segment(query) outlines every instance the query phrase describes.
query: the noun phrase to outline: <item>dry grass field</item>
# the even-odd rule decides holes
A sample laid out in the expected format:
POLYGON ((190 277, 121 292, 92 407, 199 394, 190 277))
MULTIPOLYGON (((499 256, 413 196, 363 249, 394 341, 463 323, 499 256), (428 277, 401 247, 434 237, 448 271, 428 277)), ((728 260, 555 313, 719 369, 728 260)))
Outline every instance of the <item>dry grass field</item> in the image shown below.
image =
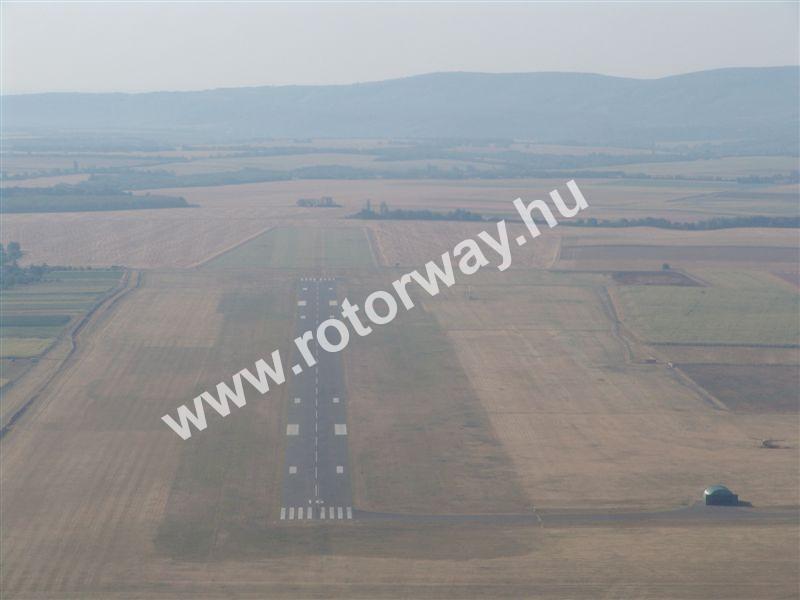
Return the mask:
MULTIPOLYGON (((81 335, 73 358, 0 444, 1 539, 0 582, 3 597, 14 598, 649 598, 790 598, 798 592, 798 526, 744 521, 685 521, 552 525, 537 523, 359 521, 341 524, 282 524, 278 519, 283 461, 285 387, 279 387, 223 418, 210 416, 208 429, 183 443, 159 418, 277 347, 286 349, 291 339, 296 278, 309 275, 339 276, 341 292, 355 302, 491 224, 344 220, 368 198, 394 207, 508 213, 513 198, 543 196, 563 181, 323 181, 319 180, 168 190, 198 205, 192 209, 4 216, 3 241, 20 240, 29 261, 69 264, 122 264, 146 269, 140 284, 81 335), (342 209, 298 209, 297 197, 334 196, 342 209)), ((706 485, 722 481, 760 509, 799 505, 797 412, 787 400, 800 349, 756 347, 765 340, 791 340, 797 289, 772 273, 792 270, 790 262, 768 258, 797 244, 796 231, 752 229, 709 232, 559 228, 514 251, 513 267, 502 274, 491 267, 432 298, 415 293, 418 306, 365 338, 353 339, 345 354, 354 505, 361 510, 442 515, 662 509, 693 505, 706 485), (611 274, 627 270, 659 270, 664 257, 702 286, 634 285, 611 274), (778 440, 789 449, 762 449, 766 439, 778 440), (644 252, 620 252, 625 245, 652 247, 644 252)), ((725 185, 616 186, 597 180, 583 190, 604 219, 633 214, 686 215, 669 200, 725 185)))

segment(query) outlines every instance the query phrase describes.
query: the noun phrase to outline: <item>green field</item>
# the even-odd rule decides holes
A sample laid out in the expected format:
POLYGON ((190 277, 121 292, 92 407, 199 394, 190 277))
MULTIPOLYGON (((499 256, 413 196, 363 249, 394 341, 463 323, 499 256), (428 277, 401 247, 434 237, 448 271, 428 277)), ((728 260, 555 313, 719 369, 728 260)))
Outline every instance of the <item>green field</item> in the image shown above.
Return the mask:
POLYGON ((364 229, 357 227, 323 229, 315 227, 281 227, 271 230, 217 258, 207 264, 206 268, 218 269, 237 268, 272 268, 283 269, 336 268, 367 268, 374 265, 373 255, 364 229))
POLYGON ((712 285, 705 287, 653 286, 622 286, 616 292, 622 304, 623 319, 633 330, 648 342, 659 343, 679 343, 795 345, 800 335, 799 299, 796 293, 774 283, 770 274, 753 271, 704 271, 699 274, 712 285))

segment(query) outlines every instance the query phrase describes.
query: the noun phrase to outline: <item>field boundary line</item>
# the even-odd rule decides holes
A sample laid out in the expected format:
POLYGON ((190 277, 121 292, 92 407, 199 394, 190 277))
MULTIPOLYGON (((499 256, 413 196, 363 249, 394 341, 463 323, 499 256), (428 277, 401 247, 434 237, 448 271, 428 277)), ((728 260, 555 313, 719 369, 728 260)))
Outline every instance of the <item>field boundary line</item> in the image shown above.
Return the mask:
POLYGON ((234 250, 244 244, 268 232, 276 227, 276 225, 271 225, 231 245, 207 257, 189 265, 184 268, 191 269, 199 268, 216 259, 234 250))
POLYGON ((555 254, 549 265, 546 269, 550 270, 554 269, 560 260, 562 251, 563 243, 563 236, 558 234, 558 241, 555 254))
POLYGON ((386 265, 385 257, 380 249, 376 249, 377 241, 374 237, 374 233, 371 228, 362 227, 360 228, 366 237, 368 246, 370 249, 370 253, 372 257, 372 261, 375 268, 379 268, 386 265), (380 251, 383 261, 380 260, 377 254, 380 251))
POLYGON ((631 364, 635 363, 635 354, 632 346, 631 341, 635 341, 640 343, 636 336, 625 327, 620 318, 615 303, 607 286, 602 285, 592 287, 599 299, 604 312, 611 322, 612 326, 611 330, 613 337, 619 341, 624 348, 626 353, 625 362, 631 364))
MULTIPOLYGON (((615 322, 614 334, 625 346, 628 351, 628 363, 636 363, 635 357, 630 341, 634 341, 637 345, 647 348, 652 344, 639 338, 620 320, 613 297, 607 286, 600 286, 602 290, 599 294, 605 305, 607 301, 607 308, 611 313, 612 318, 615 322)), ((729 411, 728 407, 718 398, 697 383, 670 361, 665 361, 668 367, 668 372, 674 380, 700 397, 705 403, 718 410, 729 411)))

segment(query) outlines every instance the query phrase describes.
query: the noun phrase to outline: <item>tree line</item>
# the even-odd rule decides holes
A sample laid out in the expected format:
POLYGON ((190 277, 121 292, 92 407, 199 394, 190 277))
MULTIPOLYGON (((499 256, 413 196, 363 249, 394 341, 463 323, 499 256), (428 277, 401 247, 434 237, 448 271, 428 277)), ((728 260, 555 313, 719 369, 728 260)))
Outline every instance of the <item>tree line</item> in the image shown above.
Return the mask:
MULTIPOLYGON (((752 216, 717 217, 695 222, 683 222, 671 221, 665 218, 649 217, 630 219, 625 218, 613 220, 591 218, 566 220, 559 223, 565 226, 610 228, 649 227, 665 229, 696 231, 736 228, 800 228, 800 216, 770 216, 754 215, 752 216)), ((390 209, 385 201, 380 203, 377 210, 373 208, 371 200, 366 200, 364 208, 350 217, 362 219, 409 220, 462 221, 497 221, 500 217, 482 215, 460 208, 446 212, 438 212, 425 209, 390 209)), ((545 224, 544 219, 533 219, 540 224, 545 224)), ((519 222, 519 219, 505 218, 510 222, 519 222)))
POLYGON ((42 278, 51 268, 46 265, 33 265, 26 267, 20 267, 18 261, 23 255, 19 242, 11 241, 5 247, 0 243, 0 289, 7 289, 21 283, 30 283, 40 281, 42 278))

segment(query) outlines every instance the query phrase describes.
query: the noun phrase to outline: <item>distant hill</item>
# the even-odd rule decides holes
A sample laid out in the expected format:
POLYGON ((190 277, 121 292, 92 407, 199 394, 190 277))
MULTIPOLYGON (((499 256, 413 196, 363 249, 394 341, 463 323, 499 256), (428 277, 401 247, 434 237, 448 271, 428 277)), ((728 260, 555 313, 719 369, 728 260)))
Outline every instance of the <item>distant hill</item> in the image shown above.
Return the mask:
POLYGON ((781 139, 797 144, 800 67, 722 69, 648 80, 573 73, 526 73, 520 74, 440 73, 377 82, 346 85, 258 87, 188 92, 163 92, 132 94, 57 93, 3 96, 3 130, 35 130, 193 131, 231 139, 259 137, 336 137, 523 138, 546 142, 643 145, 667 141, 765 141, 781 139))

